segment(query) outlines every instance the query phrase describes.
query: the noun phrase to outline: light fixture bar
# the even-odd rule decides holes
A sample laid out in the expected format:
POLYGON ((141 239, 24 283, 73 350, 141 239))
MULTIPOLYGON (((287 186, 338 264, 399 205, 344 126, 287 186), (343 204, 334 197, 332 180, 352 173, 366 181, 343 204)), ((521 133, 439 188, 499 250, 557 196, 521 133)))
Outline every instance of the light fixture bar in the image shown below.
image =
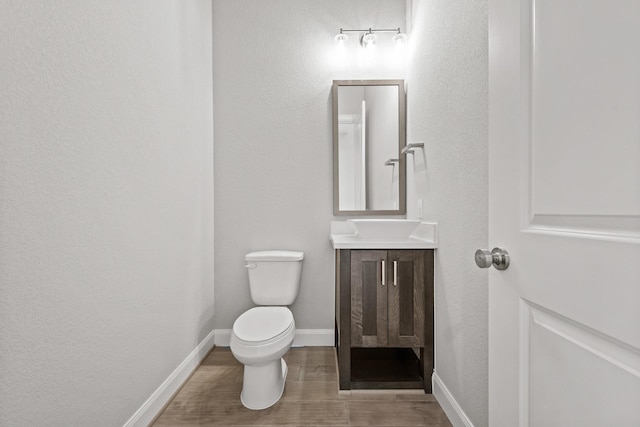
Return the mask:
POLYGON ((398 28, 390 29, 374 29, 370 28, 366 29, 346 29, 340 28, 340 33, 347 32, 367 32, 371 33, 380 32, 394 32, 398 33, 402 31, 401 30, 399 26, 398 28))

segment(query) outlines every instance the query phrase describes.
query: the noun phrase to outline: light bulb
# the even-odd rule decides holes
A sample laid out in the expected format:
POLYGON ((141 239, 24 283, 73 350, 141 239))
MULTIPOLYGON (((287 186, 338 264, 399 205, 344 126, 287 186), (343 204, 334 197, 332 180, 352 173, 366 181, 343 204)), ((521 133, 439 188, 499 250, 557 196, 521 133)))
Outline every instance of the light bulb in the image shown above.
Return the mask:
POLYGON ((405 47, 407 38, 406 34, 398 32, 397 34, 392 37, 395 46, 398 47, 405 47))
POLYGON ((345 34, 341 32, 342 33, 337 34, 334 39, 339 47, 344 47, 345 44, 348 39, 348 36, 345 34))
POLYGON ((362 45, 366 48, 368 48, 373 47, 377 38, 377 37, 374 33, 370 32, 363 35, 361 41, 362 45))

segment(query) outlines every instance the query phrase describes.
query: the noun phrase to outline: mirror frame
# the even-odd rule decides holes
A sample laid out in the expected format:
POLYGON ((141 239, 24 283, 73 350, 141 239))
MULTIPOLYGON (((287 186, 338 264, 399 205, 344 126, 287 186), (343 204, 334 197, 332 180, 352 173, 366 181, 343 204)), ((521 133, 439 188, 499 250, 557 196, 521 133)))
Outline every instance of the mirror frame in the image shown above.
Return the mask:
POLYGON ((363 216, 386 215, 406 215, 406 156, 401 154, 401 150, 406 146, 406 100, 404 80, 334 80, 332 88, 333 148, 333 206, 334 216, 363 216), (339 151, 338 90, 340 86, 396 86, 398 89, 398 127, 399 131, 398 140, 398 152, 399 194, 398 209, 394 210, 340 210, 339 205, 339 151))

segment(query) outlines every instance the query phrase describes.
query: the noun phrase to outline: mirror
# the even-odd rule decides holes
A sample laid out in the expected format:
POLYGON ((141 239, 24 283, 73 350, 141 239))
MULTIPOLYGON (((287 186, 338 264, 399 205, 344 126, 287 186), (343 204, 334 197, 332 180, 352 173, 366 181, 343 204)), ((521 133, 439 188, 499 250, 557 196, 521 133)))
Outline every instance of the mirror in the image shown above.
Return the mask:
POLYGON ((335 80, 332 87, 333 109, 334 193, 334 215, 401 215, 406 213, 405 157, 400 154, 406 143, 405 93, 403 80, 335 80))

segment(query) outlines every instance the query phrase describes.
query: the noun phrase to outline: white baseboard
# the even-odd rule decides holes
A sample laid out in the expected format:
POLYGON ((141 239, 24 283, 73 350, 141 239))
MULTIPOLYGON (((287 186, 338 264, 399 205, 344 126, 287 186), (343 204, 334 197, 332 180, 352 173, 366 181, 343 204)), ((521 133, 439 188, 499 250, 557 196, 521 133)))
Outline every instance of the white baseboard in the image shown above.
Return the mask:
POLYGON ((148 426, 170 400, 198 366, 213 347, 216 340, 216 335, 215 330, 209 333, 200 343, 171 374, 133 415, 122 427, 144 427, 148 426))
POLYGON ((292 347, 316 346, 334 346, 335 342, 334 329, 298 329, 296 333, 292 347))
POLYGON ((461 407, 452 395, 439 376, 434 372, 432 377, 433 389, 433 394, 454 427, 474 427, 472 423, 461 407))
MULTIPOLYGON (((312 346, 334 346, 335 339, 334 336, 334 329, 298 329, 294 338, 293 347, 312 346)), ((228 347, 230 342, 231 329, 215 329, 215 346, 228 347)))
POLYGON ((222 347, 229 347, 230 343, 230 337, 232 330, 230 329, 216 329, 215 332, 215 346, 222 347))

